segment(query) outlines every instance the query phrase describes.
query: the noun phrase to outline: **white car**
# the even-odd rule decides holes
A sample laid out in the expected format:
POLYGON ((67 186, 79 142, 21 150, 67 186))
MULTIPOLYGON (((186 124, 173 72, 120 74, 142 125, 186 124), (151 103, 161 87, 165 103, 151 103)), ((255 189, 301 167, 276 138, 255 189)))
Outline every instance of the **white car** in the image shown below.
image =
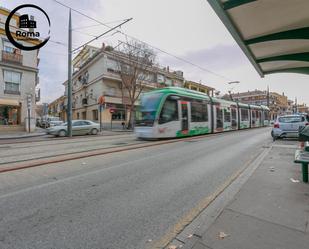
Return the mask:
MULTIPOLYGON (((99 130, 100 130, 100 126, 99 124, 89 120, 73 120, 72 123, 72 135, 84 135, 89 134, 94 135, 98 134, 99 130)), ((51 127, 47 129, 47 134, 58 136, 66 136, 67 134, 67 123, 63 123, 63 124, 56 126, 51 127)))
POLYGON ((301 126, 305 126, 309 124, 306 116, 304 115, 300 115, 296 114, 294 115, 287 115, 278 117, 275 122, 273 128, 271 132, 271 134, 274 140, 277 138, 281 138, 298 137, 298 133, 300 125, 301 126))

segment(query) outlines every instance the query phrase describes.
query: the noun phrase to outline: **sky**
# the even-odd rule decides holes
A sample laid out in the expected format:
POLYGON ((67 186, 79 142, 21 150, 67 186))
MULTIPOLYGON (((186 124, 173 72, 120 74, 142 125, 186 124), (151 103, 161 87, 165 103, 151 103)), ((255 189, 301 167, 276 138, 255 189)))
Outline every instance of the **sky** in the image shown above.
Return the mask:
MULTIPOLYGON (((298 103, 304 103, 309 104, 309 93, 308 75, 285 73, 266 75, 263 79, 259 76, 249 61, 210 6, 206 0, 80 0, 57 0, 110 26, 120 24, 123 19, 134 18, 121 27, 121 31, 129 35, 112 32, 90 44, 98 47, 103 43, 114 46, 120 41, 124 41, 133 37, 145 42, 160 50, 155 49, 157 62, 164 66, 168 66, 173 70, 180 70, 184 72, 185 79, 200 82, 215 88, 223 94, 230 90, 234 93, 256 89, 266 90, 268 85, 270 90, 286 95, 293 100, 297 97, 298 103), (182 58, 199 66, 197 67, 175 58, 169 54, 182 58), (229 85, 229 81, 238 81, 241 83, 229 85)), ((11 10, 21 4, 30 3, 36 4, 46 11, 51 21, 51 37, 49 42, 41 49, 39 55, 40 59, 39 70, 41 94, 41 102, 50 102, 65 93, 62 83, 67 79, 67 50, 68 28, 68 9, 60 5, 53 0, 34 0, 30 1, 14 0, 1 0, 0 5, 11 10)), ((95 36, 105 32, 108 28, 72 11, 73 35, 73 48, 86 42, 95 36)))

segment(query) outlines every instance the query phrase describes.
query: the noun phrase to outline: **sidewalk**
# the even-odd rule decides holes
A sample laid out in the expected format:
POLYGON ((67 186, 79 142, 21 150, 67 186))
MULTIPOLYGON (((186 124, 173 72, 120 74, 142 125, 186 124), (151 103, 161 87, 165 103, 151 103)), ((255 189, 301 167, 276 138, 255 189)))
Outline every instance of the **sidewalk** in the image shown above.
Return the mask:
MULTIPOLYGON (((211 225, 203 229, 203 225, 196 229, 191 238, 186 240, 184 245, 176 248, 195 249, 296 249, 309 248, 309 184, 302 183, 301 170, 301 165, 293 163, 294 155, 298 142, 285 140, 275 142, 269 153, 243 186, 242 185, 240 190, 223 210, 211 225)), ((202 222, 206 223, 206 219, 202 222)))
POLYGON ((33 137, 41 136, 46 135, 46 133, 44 129, 40 128, 37 127, 35 132, 31 132, 31 133, 24 131, 20 131, 4 132, 0 131, 0 140, 3 139, 13 139, 33 137))

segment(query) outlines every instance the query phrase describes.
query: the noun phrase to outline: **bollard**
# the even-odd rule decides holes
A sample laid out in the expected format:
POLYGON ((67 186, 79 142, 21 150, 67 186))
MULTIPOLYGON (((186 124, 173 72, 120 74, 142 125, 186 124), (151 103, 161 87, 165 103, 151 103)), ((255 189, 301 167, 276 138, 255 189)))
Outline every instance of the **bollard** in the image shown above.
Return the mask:
POLYGON ((302 170, 303 178, 303 182, 308 183, 308 163, 302 163, 302 170))

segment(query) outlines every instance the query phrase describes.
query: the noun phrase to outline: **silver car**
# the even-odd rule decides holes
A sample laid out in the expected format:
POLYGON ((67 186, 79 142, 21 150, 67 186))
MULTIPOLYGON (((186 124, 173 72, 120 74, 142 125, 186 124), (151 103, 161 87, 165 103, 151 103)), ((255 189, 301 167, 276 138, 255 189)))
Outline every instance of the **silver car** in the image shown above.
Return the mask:
MULTIPOLYGON (((98 134, 100 127, 100 125, 94 122, 87 120, 73 120, 72 123, 72 135, 83 135, 90 134, 94 135, 98 134)), ((63 124, 57 126, 51 127, 47 129, 47 134, 49 134, 57 136, 66 136, 67 134, 67 123, 63 123, 63 124)))
POLYGON ((304 126, 308 124, 307 116, 303 115, 284 115, 286 116, 281 116, 277 118, 274 124, 271 134, 274 140, 277 138, 279 138, 298 137, 298 131, 300 126, 304 126))

